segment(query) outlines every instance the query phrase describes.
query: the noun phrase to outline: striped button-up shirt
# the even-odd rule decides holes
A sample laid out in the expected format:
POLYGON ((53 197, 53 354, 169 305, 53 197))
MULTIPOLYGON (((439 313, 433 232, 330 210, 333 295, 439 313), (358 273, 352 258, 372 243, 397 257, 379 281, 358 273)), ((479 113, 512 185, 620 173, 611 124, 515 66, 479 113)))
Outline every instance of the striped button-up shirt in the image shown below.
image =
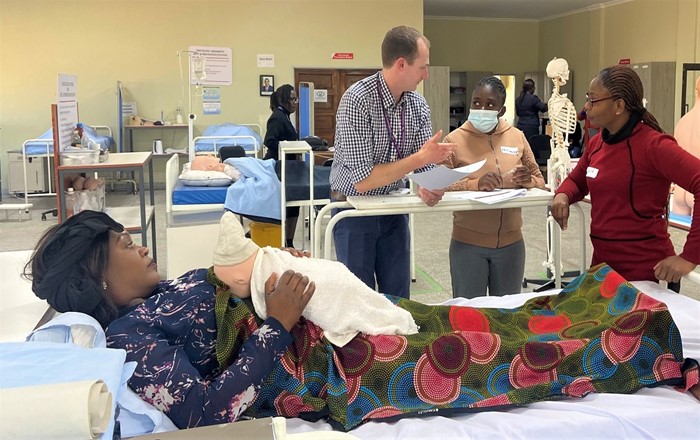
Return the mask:
MULTIPOLYGON (((430 110, 424 97, 416 92, 404 92, 396 104, 381 71, 355 83, 344 93, 339 105, 336 118, 335 148, 334 159, 330 176, 331 188, 345 195, 359 195, 354 184, 367 178, 376 164, 390 163, 406 157, 417 152, 432 135, 430 110)), ((404 187, 403 179, 366 192, 365 195, 380 195, 404 187)), ((426 167, 416 171, 420 172, 430 167, 426 167)))

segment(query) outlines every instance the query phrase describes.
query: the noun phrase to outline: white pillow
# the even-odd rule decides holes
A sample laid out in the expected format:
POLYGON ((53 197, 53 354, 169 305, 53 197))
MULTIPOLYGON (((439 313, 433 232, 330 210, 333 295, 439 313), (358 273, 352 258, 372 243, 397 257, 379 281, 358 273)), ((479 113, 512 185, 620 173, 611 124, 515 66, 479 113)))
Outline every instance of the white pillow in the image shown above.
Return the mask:
POLYGON ((183 171, 178 178, 184 185, 189 186, 228 186, 232 183, 232 179, 226 174, 222 172, 216 171, 190 170, 190 163, 186 163, 183 167, 183 171))

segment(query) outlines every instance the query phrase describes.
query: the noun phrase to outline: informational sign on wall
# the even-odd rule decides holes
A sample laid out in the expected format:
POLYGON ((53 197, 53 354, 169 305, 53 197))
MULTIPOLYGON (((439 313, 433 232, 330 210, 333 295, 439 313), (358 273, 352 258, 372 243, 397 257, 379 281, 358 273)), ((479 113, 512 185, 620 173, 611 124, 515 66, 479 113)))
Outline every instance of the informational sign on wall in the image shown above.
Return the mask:
POLYGON ((57 110, 59 151, 64 151, 66 147, 70 146, 72 138, 72 134, 78 122, 77 93, 77 75, 59 74, 57 85, 57 110))
POLYGON ((232 52, 231 48, 221 47, 197 46, 190 46, 188 51, 191 51, 190 57, 191 85, 231 85, 232 81, 232 52))
POLYGON ((137 103, 135 102, 122 102, 121 109, 122 107, 122 116, 138 115, 137 108, 137 103))
POLYGON ((332 54, 332 59, 335 60, 353 60, 354 58, 354 53, 352 52, 336 52, 332 54))
POLYGON ((202 96, 203 100, 203 114, 208 115, 221 113, 221 94, 220 87, 204 87, 202 96))
POLYGON ((274 54, 257 54, 257 67, 261 68, 264 67, 272 68, 275 67, 275 59, 274 54))
POLYGON ((327 103, 328 99, 328 91, 324 89, 315 89, 314 92, 314 102, 327 103))

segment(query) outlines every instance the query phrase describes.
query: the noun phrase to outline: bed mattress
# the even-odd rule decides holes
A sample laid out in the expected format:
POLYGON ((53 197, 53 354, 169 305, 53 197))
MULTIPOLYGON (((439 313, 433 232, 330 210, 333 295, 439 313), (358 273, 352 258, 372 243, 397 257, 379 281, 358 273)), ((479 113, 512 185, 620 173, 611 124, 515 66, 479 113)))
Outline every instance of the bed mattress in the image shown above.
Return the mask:
POLYGON ((182 182, 178 181, 173 191, 172 200, 173 205, 186 205, 209 204, 223 204, 226 198, 228 186, 218 187, 185 186, 182 182))

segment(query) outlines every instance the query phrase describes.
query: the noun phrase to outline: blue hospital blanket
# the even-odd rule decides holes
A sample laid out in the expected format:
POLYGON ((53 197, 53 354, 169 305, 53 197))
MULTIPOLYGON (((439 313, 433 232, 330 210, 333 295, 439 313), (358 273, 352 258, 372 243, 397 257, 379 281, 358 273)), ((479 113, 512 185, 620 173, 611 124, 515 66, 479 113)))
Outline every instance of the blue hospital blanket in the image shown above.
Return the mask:
MULTIPOLYGON (((87 349, 73 345, 48 342, 16 342, 14 343, 0 343, 0 388, 53 384, 66 382, 92 380, 103 380, 113 396, 112 414, 115 414, 116 403, 121 392, 126 389, 126 382, 136 368, 133 362, 125 365, 126 351, 118 349, 97 348, 87 349)), ((108 427, 100 438, 106 440, 112 439, 115 421, 113 416, 108 427)))
POLYGON ((275 172, 275 161, 271 159, 265 160, 249 157, 242 158, 229 158, 224 162, 234 166, 240 171, 241 177, 228 188, 224 207, 233 212, 245 216, 251 216, 281 220, 281 184, 275 172))
MULTIPOLYGON (((91 141, 99 145, 101 150, 109 150, 116 145, 114 140, 112 137, 104 135, 99 135, 94 128, 86 124, 78 123, 78 127, 82 128, 91 141)), ((27 155, 39 155, 47 153, 47 142, 36 141, 32 142, 28 142, 25 146, 25 151, 27 155)), ((53 132, 51 127, 35 139, 47 139, 49 146, 48 154, 53 154, 53 132)))

